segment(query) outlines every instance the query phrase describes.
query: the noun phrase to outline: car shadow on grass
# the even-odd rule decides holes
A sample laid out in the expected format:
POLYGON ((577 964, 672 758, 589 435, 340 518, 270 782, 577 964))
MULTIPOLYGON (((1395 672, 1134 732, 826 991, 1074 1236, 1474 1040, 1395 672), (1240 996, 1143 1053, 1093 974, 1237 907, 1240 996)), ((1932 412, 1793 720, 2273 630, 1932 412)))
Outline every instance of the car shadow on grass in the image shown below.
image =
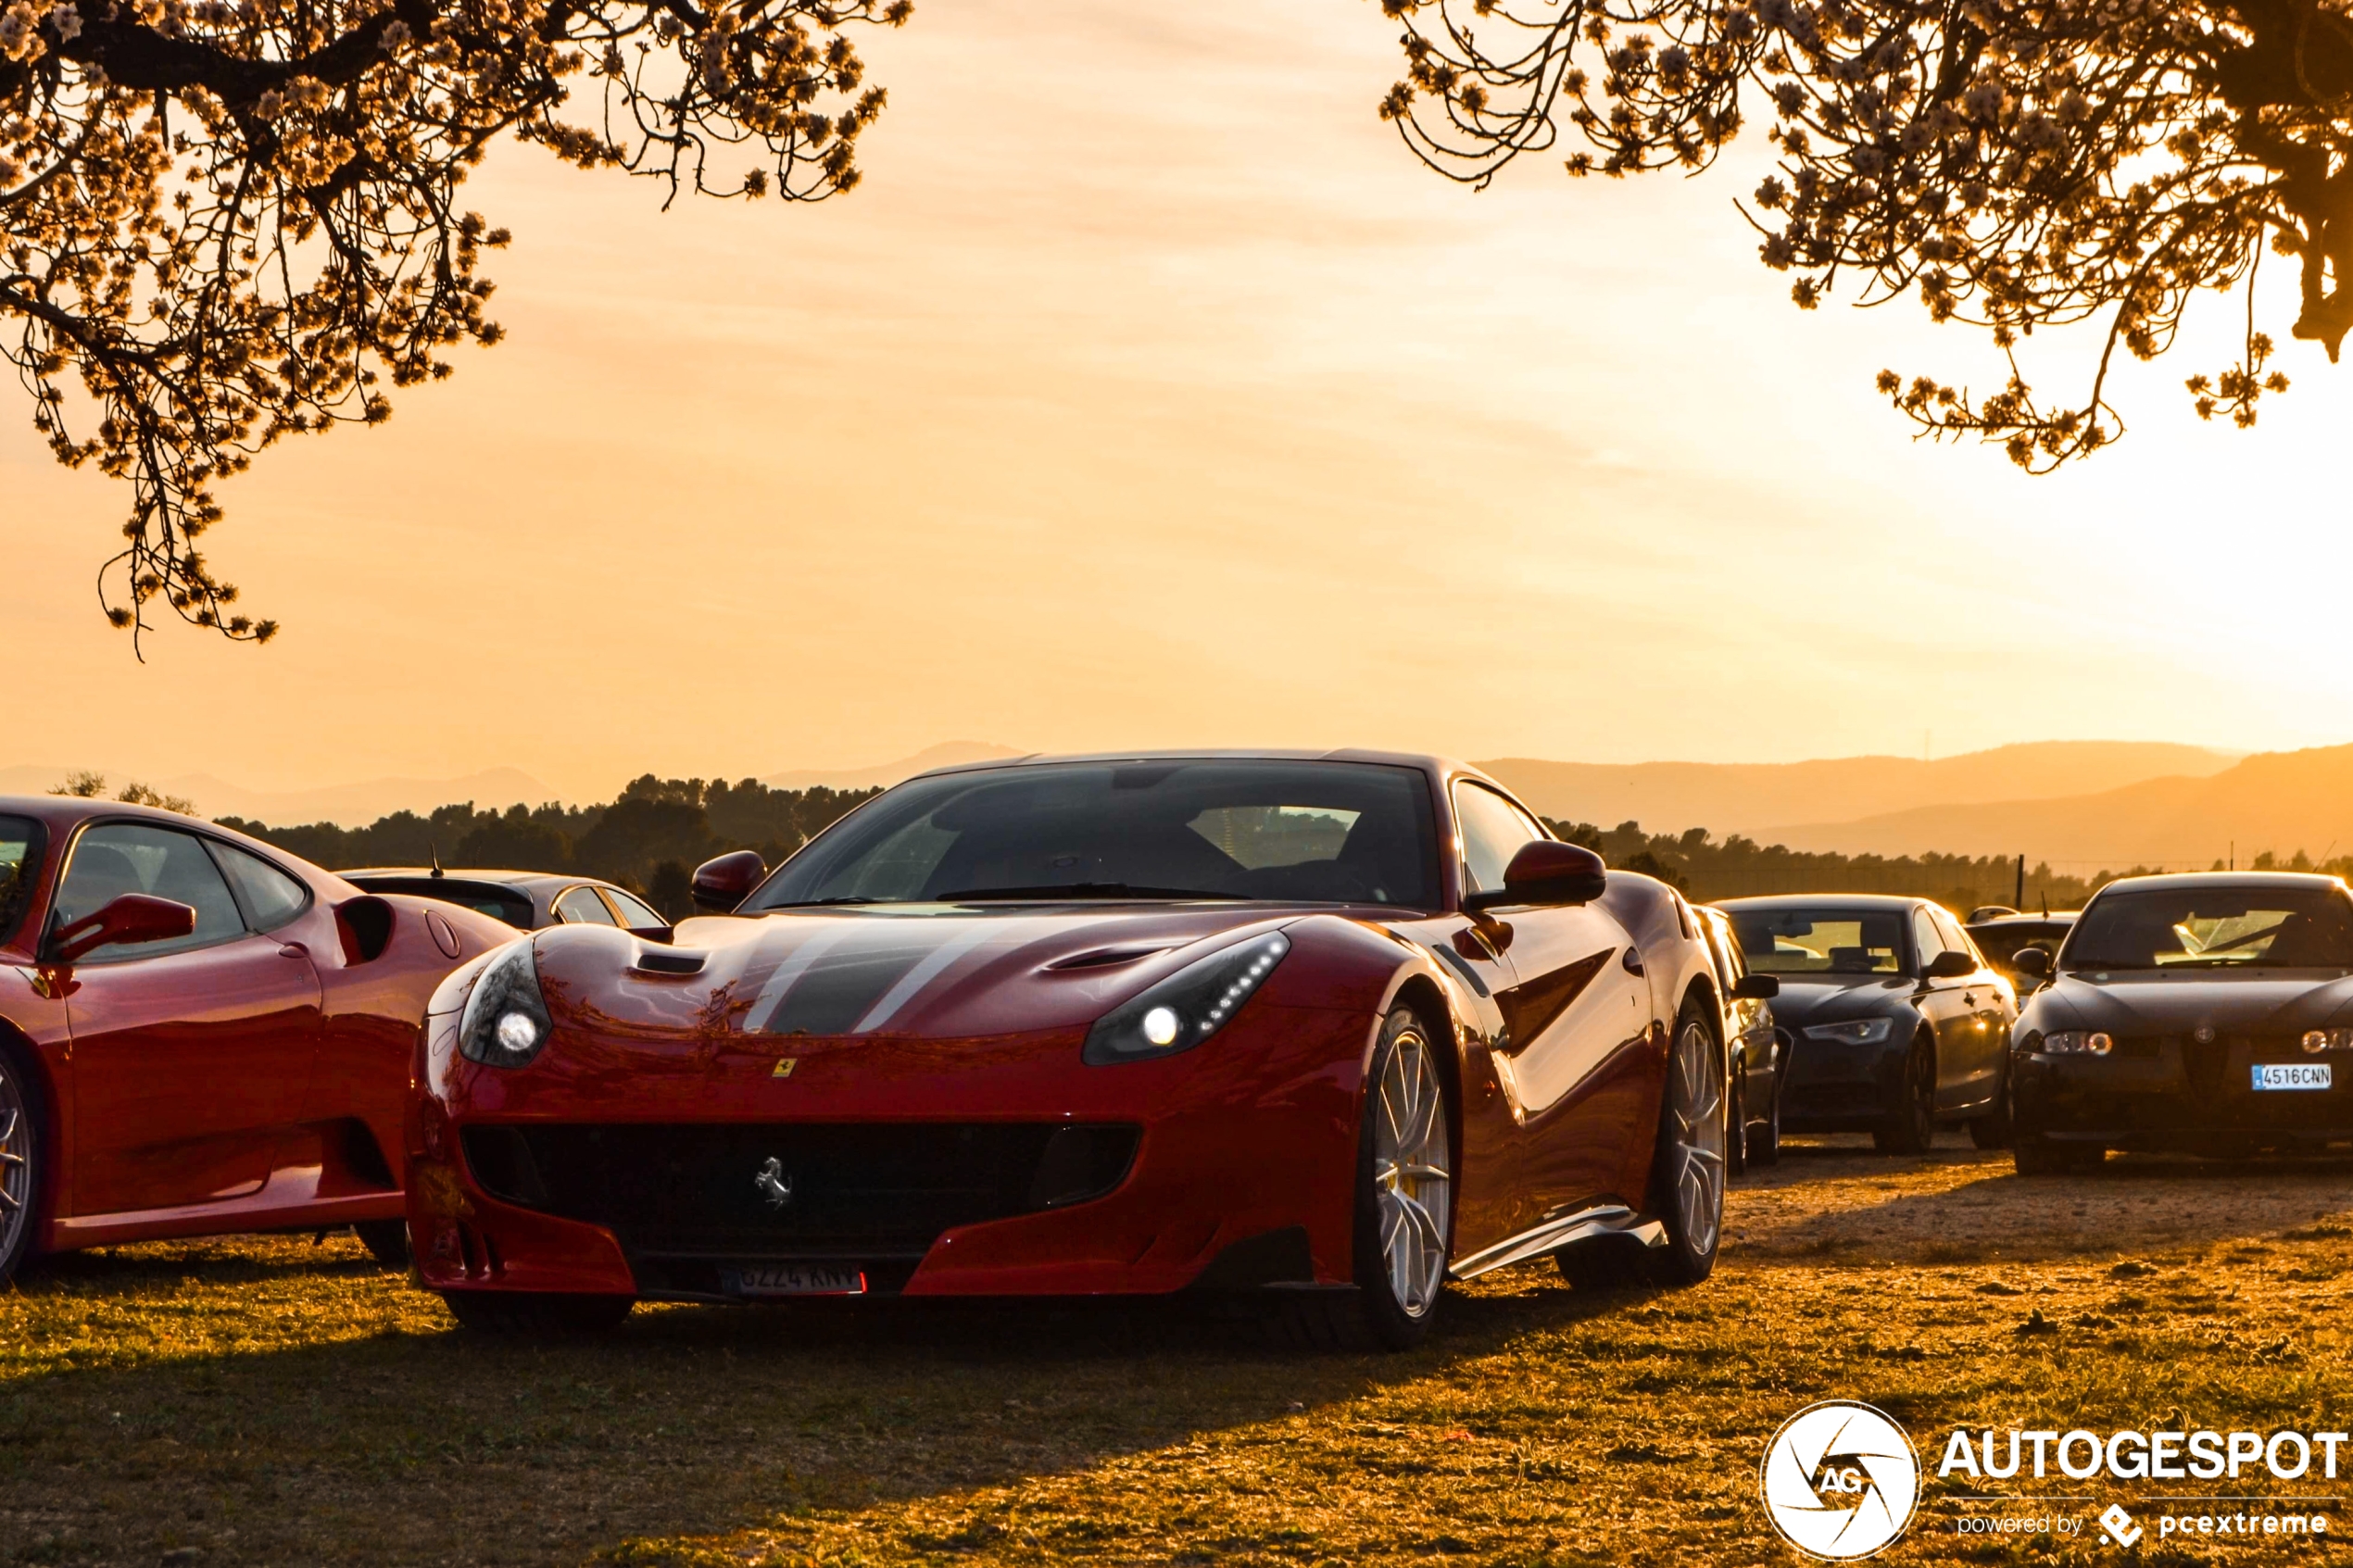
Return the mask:
POLYGON ((195 1548, 203 1562, 573 1562, 623 1540, 739 1532, 799 1512, 854 1509, 1064 1474, 1343 1403, 1503 1349, 1519 1336, 1640 1308, 1647 1294, 1578 1296, 1524 1270, 1516 1286, 1458 1292, 1431 1343, 1400 1356, 1314 1355, 1276 1349, 1188 1303, 883 1302, 767 1308, 643 1308, 617 1332, 583 1339, 507 1341, 456 1331, 437 1300, 333 1248, 251 1240, 135 1248, 46 1261, 0 1301, 0 1333, 27 1332, 0 1385, 0 1563, 147 1561, 195 1548))

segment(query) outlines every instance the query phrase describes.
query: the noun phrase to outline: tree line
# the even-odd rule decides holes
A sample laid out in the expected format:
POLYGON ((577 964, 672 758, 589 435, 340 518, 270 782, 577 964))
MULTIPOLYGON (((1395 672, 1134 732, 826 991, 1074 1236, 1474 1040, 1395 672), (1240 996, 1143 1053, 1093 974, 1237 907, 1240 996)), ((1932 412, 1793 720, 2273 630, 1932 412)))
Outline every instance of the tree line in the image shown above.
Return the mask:
MULTIPOLYGON (((1647 833, 1633 820, 1611 829, 1547 818, 1545 822, 1559 837, 1595 850, 1612 866, 1660 877, 1697 901, 1784 893, 1863 893, 1930 898, 1961 914, 1983 905, 2013 905, 2020 893, 2018 859, 2011 857, 1927 854, 1901 857, 1796 851, 1780 845, 1765 846, 1740 834, 1716 839, 1703 827, 1674 834, 1647 833)), ((2075 909, 2109 880, 2170 869, 2140 866, 2082 877, 2057 873, 2044 861, 2026 868, 2021 909, 2075 909)), ((2276 861, 2278 869, 2316 870, 2342 875, 2353 870, 2353 857, 2318 868, 2299 850, 2292 860, 2276 861)), ((2256 869, 2272 869, 2274 858, 2268 853, 2257 860, 2256 869)))
POLYGON ((631 782, 611 803, 583 806, 547 804, 478 810, 471 802, 446 805, 425 815, 403 810, 354 829, 325 822, 280 827, 229 817, 220 822, 331 870, 408 865, 574 872, 618 884, 640 894, 673 920, 689 913, 691 868, 712 856, 741 848, 756 848, 772 866, 878 790, 775 789, 753 780, 663 779, 648 772, 631 782))
MULTIPOLYGON (((229 816, 218 822, 330 870, 407 865, 574 872, 625 885, 673 919, 688 914, 691 869, 706 859, 740 848, 756 848, 772 867, 879 790, 778 789, 753 780, 663 779, 649 772, 634 780, 609 804, 478 809, 470 802, 447 805, 422 815, 404 809, 356 829, 327 822, 278 827, 229 816)), ((2016 858, 1935 854, 1898 857, 1799 851, 1734 834, 1718 840, 1705 828, 1654 834, 1631 820, 1606 830, 1593 823, 1544 818, 1557 837, 1593 849, 1614 867, 1659 877, 1696 901, 1785 893, 1866 893, 1930 898, 1957 911, 2017 901, 2020 880, 2016 858)), ((2045 860, 2026 868, 2021 908, 2073 909, 2118 877, 2201 868, 2134 866, 2084 877, 2057 872, 2045 860)), ((2317 862, 2300 848, 2288 858, 2266 850, 2250 860, 2249 870, 2312 872, 2353 879, 2353 854, 2317 862)), ((192 804, 132 782, 115 797, 194 813, 192 804)), ((76 773, 53 793, 99 797, 107 782, 95 773, 76 773)))

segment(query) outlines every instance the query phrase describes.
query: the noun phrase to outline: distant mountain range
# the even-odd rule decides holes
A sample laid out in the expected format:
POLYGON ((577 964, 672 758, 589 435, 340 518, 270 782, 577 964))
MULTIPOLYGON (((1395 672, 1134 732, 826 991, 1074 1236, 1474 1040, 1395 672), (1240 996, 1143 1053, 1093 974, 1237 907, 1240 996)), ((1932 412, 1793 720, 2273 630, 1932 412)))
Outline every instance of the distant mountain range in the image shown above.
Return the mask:
POLYGON ((1633 820, 1654 834, 1705 826, 1720 838, 1733 832, 1772 842, 1795 830, 1783 823, 1828 824, 1925 808, 2087 795, 2163 777, 2199 778, 2221 772, 2244 755, 2164 743, 2047 742, 2016 745, 1931 760, 1881 755, 1769 765, 1663 762, 1618 765, 1569 763, 1510 758, 1477 763, 1547 816, 1610 827, 1633 820))
POLYGON ((825 771, 796 771, 763 776, 760 781, 773 788, 799 790, 820 787, 847 791, 886 787, 934 768, 1026 755, 1016 748, 973 741, 954 741, 937 745, 899 760, 862 768, 825 771))
MULTIPOLYGON (((2007 746, 1929 761, 1881 756, 1772 764, 1650 763, 1610 766, 1508 758, 1479 763, 1548 816, 1613 827, 1630 819, 1655 834, 1704 826, 1719 838, 1735 833, 1797 849, 1886 854, 2027 855, 2063 869, 2206 865, 2235 852, 2242 865, 2266 848, 2285 857, 2300 847, 2316 859, 2353 851, 2353 746, 2247 755, 2158 743, 2054 742, 2007 746)), ((470 800, 483 807, 548 801, 554 793, 520 769, 497 768, 451 779, 385 778, 299 791, 255 791, 207 773, 144 778, 155 788, 191 798, 206 816, 235 816, 280 826, 325 821, 358 827, 390 813, 470 800)), ((763 778, 771 787, 858 789, 890 784, 930 768, 1021 754, 1012 746, 960 740, 871 767, 782 771, 763 778)), ((0 794, 41 794, 65 779, 67 766, 0 765, 0 794)), ((141 775, 108 773, 112 788, 141 775)))
POLYGON ((1768 839, 1793 847, 1894 855, 1930 849, 1968 854, 2024 854, 2063 869, 2122 869, 2134 864, 2198 870, 2234 855, 2241 867, 2265 849, 2285 858, 2301 848, 2317 861, 2353 851, 2353 745, 2251 755, 2224 769, 2200 777, 2156 777, 2115 788, 2057 797, 1921 806, 1843 822, 1824 821, 1771 830, 1768 839))

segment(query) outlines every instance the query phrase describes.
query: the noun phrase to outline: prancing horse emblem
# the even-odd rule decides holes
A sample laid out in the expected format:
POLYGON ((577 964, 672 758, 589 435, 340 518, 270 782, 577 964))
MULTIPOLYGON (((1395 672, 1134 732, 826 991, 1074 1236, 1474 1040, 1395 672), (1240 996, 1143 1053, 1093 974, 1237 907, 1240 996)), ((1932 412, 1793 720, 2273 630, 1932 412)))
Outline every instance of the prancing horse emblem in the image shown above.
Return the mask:
POLYGON ((754 1178, 753 1185, 772 1209, 781 1209, 789 1204, 792 1197, 792 1179, 784 1172, 779 1159, 772 1157, 768 1159, 754 1178))

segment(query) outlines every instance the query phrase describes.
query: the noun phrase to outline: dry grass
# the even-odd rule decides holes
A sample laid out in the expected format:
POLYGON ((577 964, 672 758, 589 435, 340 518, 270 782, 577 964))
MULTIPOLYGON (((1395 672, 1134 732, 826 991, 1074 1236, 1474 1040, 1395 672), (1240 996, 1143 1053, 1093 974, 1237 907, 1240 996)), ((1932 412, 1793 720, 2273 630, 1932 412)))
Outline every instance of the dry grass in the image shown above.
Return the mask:
MULTIPOLYGON (((1948 1426, 2348 1426, 2345 1266, 2353 1253, 2353 1166, 2235 1168, 2120 1160, 2090 1181, 2019 1182, 2005 1158, 1953 1149, 1910 1162, 1817 1147, 1735 1189, 1725 1262, 1710 1285, 1685 1294, 1577 1298, 1539 1267, 1509 1272, 1460 1294, 1441 1340, 1409 1357, 1303 1359, 1239 1347, 1229 1331, 1171 1311, 955 1309, 849 1311, 645 1310, 611 1339, 548 1348, 487 1344, 454 1334, 436 1301, 371 1268, 350 1240, 252 1239, 128 1248, 47 1263, 0 1301, 0 1562, 1253 1563, 1785 1563, 1755 1499, 1755 1465, 1772 1428, 1814 1398, 1868 1398, 1931 1442, 1948 1426)), ((2105 1545, 1962 1541, 1936 1486, 1894 1562, 2120 1562, 2105 1545)), ((2142 1561, 2174 1563, 2343 1555, 2334 1543, 2157 1549, 2152 1529, 2142 1561)))

